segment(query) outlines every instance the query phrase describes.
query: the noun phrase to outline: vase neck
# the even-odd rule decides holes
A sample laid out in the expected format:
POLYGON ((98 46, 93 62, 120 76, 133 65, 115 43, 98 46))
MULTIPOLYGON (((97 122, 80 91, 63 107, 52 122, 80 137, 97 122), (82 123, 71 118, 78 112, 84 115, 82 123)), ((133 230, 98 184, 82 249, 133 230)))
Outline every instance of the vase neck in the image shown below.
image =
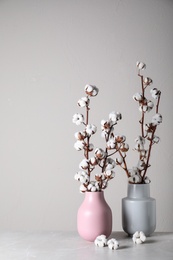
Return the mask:
POLYGON ((104 192, 102 191, 98 192, 85 192, 85 200, 87 200, 91 202, 94 201, 104 200, 104 192))
POLYGON ((128 197, 135 198, 139 198, 150 197, 150 184, 128 184, 128 189, 127 193, 128 197))

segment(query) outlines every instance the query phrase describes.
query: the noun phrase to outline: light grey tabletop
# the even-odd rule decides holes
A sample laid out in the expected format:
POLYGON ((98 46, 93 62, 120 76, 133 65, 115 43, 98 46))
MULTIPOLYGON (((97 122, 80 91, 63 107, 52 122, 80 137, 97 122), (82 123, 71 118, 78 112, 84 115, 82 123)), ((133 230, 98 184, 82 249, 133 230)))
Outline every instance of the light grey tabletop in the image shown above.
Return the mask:
POLYGON ((162 260, 168 259, 173 260, 173 233, 154 233, 152 236, 148 237, 145 243, 137 245, 133 243, 132 239, 122 232, 113 232, 111 236, 115 238, 119 241, 120 245, 119 249, 115 250, 111 250, 107 247, 101 248, 95 246, 93 242, 84 241, 76 232, 54 232, 0 232, 0 259, 3 260, 51 260, 87 260, 92 259, 97 260, 122 259, 120 260, 129 259, 137 260, 156 259, 162 260))

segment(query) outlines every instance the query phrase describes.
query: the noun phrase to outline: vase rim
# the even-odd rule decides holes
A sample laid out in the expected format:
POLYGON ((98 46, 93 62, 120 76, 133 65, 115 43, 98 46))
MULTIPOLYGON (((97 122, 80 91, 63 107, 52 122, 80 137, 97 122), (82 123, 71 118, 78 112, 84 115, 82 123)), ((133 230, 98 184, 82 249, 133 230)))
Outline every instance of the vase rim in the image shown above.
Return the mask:
POLYGON ((128 183, 128 185, 135 185, 139 186, 142 185, 140 186, 145 185, 150 185, 150 183, 128 183))
POLYGON ((84 194, 86 193, 90 194, 103 193, 105 192, 102 190, 100 191, 85 191, 84 194))
POLYGON ((103 190, 97 191, 90 191, 89 192, 88 190, 84 192, 93 193, 103 192, 103 190))

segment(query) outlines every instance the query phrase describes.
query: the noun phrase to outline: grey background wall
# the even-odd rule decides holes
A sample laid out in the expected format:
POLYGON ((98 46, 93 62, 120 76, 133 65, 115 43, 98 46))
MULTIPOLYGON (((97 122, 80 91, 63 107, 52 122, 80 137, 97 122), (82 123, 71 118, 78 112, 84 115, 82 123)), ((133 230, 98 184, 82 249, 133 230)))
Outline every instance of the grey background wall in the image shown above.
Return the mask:
MULTIPOLYGON (((117 127, 117 131, 126 135, 131 150, 128 156, 128 160, 131 167, 136 161, 136 154, 133 150, 134 140, 139 133, 139 127, 138 123, 139 115, 137 105, 132 99, 133 94, 138 91, 139 81, 136 71, 136 60, 144 61, 147 65, 146 75, 153 79, 153 87, 161 88, 162 94, 160 109, 163 116, 163 124, 159 126, 157 134, 161 137, 161 142, 154 147, 151 159, 152 166, 149 170, 148 174, 151 179, 151 195, 157 199, 157 231, 173 231, 173 176, 172 169, 173 163, 172 150, 173 140, 172 136, 173 128, 172 118, 173 78, 173 1, 169 0, 130 0, 86 0, 56 0, 0 0, 0 7, 0 230, 76 230, 76 212, 84 197, 79 191, 79 183, 75 182, 73 177, 83 156, 72 147, 75 141, 74 133, 79 130, 72 122, 72 117, 74 113, 81 111, 76 104, 77 100, 84 95, 84 87, 87 83, 96 85, 100 90, 99 95, 91 103, 91 121, 98 126, 98 132, 94 140, 96 146, 100 146, 102 140, 99 132, 101 119, 105 119, 112 110, 122 111, 123 119, 117 127)), ((113 230, 122 230, 121 223, 121 198, 126 196, 127 180, 125 174, 117 168, 115 177, 105 192, 105 196, 113 212, 113 230)))

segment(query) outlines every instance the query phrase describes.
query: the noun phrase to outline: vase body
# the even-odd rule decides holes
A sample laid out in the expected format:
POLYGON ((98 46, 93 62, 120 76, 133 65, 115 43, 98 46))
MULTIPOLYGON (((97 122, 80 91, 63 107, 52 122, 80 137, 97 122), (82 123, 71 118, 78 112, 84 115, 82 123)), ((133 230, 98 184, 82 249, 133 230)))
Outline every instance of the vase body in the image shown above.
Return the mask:
POLYGON ((84 239, 89 241, 93 241, 97 238, 96 237, 103 234, 107 237, 111 234, 112 230, 112 212, 109 206, 105 200, 103 191, 99 192, 85 192, 85 198, 78 211, 77 218, 77 227, 79 235, 84 239))
POLYGON ((131 236, 137 231, 142 231, 144 232, 146 236, 150 236, 154 231, 156 227, 156 201, 155 199, 150 197, 150 184, 128 184, 128 186, 127 197, 122 199, 122 225, 123 229, 127 234, 131 236))

